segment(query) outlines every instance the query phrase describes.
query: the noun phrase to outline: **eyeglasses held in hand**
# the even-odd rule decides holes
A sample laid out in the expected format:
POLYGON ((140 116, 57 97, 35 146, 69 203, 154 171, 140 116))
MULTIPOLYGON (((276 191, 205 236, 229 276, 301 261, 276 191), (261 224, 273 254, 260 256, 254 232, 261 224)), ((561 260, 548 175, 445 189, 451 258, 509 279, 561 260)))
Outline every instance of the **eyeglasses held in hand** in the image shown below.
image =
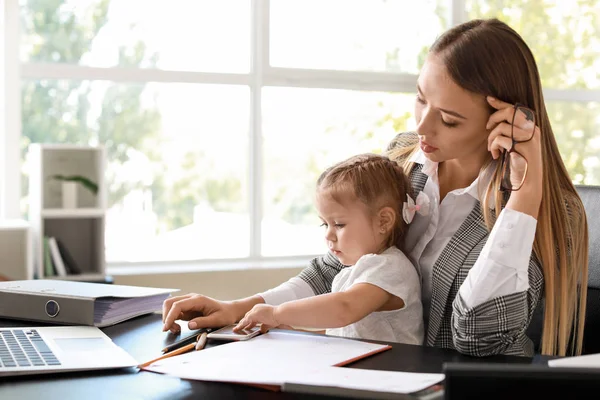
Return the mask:
POLYGON ((511 148, 502 154, 502 163, 501 165, 502 177, 499 191, 516 191, 521 188, 526 178, 528 166, 527 161, 515 148, 516 143, 524 143, 529 141, 533 138, 535 131, 535 115, 534 111, 518 103, 514 107, 514 111, 511 126, 511 137, 512 143, 511 148))

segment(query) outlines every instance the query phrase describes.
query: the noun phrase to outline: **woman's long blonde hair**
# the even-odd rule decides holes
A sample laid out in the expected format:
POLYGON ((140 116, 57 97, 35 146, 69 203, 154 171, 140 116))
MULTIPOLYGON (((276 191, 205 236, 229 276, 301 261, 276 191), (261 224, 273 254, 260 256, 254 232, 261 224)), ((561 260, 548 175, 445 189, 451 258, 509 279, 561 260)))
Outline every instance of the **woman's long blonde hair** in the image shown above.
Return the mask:
MULTIPOLYGON (((541 133, 543 172, 543 189, 533 250, 543 269, 545 306, 542 342, 542 353, 552 355, 581 354, 582 348, 586 307, 588 272, 588 230, 585 210, 561 158, 545 107, 539 74, 533 54, 519 34, 504 23, 496 19, 473 20, 455 27, 444 33, 431 47, 430 52, 440 57, 455 83, 471 92, 494 97, 513 104, 518 102, 534 110, 536 121, 541 133)), ((491 229, 505 202, 503 192, 499 191, 501 176, 500 163, 496 163, 495 173, 483 196, 482 212, 487 228, 491 229), (494 215, 488 206, 491 201, 494 208, 494 215)), ((417 145, 394 149, 389 154, 392 159, 404 160, 403 166, 407 174, 412 168, 409 155, 416 151, 417 145)))

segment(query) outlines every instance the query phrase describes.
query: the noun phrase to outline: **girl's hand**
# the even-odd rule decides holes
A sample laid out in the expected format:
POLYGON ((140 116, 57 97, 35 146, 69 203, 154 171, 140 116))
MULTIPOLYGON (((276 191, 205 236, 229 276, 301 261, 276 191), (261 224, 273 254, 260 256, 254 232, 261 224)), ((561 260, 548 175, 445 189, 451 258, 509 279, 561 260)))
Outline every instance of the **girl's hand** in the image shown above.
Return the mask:
POLYGON ((276 327, 280 325, 274 315, 277 307, 265 304, 258 304, 253 307, 242 319, 233 330, 237 332, 255 327, 256 325, 261 324, 261 332, 265 333, 271 328, 276 327))
POLYGON ((498 110, 490 116, 486 128, 491 131, 488 137, 488 148, 494 159, 498 159, 504 151, 508 151, 512 148, 511 130, 514 134, 516 142, 514 149, 528 162, 524 163, 519 157, 511 157, 511 177, 520 181, 512 183, 519 184, 525 174, 522 187, 531 189, 530 192, 541 193, 542 185, 542 176, 543 170, 541 144, 541 133, 539 127, 526 119, 524 114, 516 110, 513 105, 488 96, 487 100, 490 105, 498 110), (528 141, 519 143, 531 136, 533 130, 533 137, 528 141), (518 112, 514 118, 514 128, 512 124, 514 113, 518 112))

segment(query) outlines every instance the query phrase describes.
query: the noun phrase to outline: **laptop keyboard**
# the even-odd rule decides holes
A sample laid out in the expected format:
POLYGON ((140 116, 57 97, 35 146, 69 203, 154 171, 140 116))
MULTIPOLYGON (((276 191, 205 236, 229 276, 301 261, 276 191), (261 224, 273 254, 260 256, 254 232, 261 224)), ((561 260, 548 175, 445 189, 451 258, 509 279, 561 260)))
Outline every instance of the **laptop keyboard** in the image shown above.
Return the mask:
POLYGON ((60 363, 53 353, 35 329, 2 329, 0 332, 0 369, 11 367, 52 366, 60 365, 60 363))

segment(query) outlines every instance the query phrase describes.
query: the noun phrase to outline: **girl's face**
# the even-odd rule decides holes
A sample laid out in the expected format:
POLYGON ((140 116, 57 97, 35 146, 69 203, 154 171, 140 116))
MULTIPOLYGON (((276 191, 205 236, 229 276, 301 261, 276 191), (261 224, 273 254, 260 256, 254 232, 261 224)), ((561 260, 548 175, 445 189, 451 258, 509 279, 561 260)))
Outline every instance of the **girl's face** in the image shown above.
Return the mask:
POLYGON ((485 129, 490 113, 485 97, 468 91, 457 85, 450 77, 444 65, 438 57, 432 54, 427 59, 421 70, 418 80, 417 87, 418 92, 415 104, 416 130, 419 136, 420 146, 427 158, 436 162, 440 162, 456 159, 460 160, 479 159, 487 155, 487 139, 489 132, 485 129))
POLYGON ((327 194, 317 196, 316 205, 317 211, 325 229, 325 237, 329 250, 345 265, 354 265, 361 256, 368 254, 376 254, 383 250, 384 244, 388 234, 382 234, 376 217, 370 211, 366 205, 356 199, 339 203, 327 194))

